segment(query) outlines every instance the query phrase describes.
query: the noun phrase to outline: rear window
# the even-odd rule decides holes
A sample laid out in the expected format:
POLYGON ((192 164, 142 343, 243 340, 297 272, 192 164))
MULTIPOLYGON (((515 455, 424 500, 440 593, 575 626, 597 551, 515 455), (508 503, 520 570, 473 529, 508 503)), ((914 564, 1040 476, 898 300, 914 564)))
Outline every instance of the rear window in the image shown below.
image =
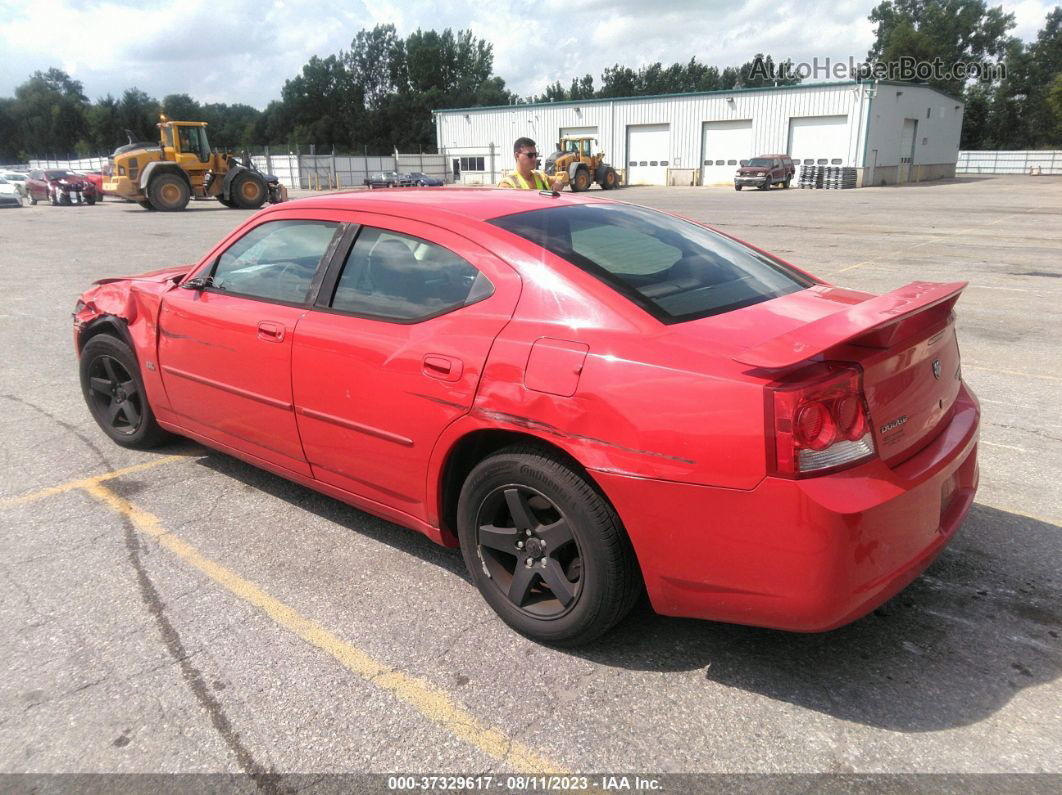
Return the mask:
POLYGON ((620 204, 604 204, 556 207, 495 218, 490 223, 537 244, 606 283, 659 320, 669 324, 719 314, 807 288, 815 282, 791 268, 709 229, 647 208, 620 204))

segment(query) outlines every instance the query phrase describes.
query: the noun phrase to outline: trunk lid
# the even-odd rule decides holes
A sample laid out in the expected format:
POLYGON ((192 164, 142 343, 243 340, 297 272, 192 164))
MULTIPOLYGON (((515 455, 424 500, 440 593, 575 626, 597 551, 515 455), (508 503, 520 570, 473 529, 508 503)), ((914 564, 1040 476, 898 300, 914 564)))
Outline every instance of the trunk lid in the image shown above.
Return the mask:
POLYGON ((961 385, 960 361, 952 308, 967 283, 938 283, 914 282, 890 293, 857 303, 765 339, 732 357, 735 361, 766 371, 791 369, 812 358, 856 362, 863 368, 863 384, 877 449, 884 462, 894 465, 914 454, 933 438, 949 415, 961 385))

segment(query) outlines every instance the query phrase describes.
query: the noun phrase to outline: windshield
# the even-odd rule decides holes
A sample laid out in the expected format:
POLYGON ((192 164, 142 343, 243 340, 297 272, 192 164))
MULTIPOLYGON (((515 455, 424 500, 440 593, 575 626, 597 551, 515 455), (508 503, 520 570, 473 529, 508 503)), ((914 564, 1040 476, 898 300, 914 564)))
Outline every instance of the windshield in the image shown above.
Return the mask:
POLYGON ((567 140, 562 143, 563 151, 577 153, 581 152, 581 146, 583 142, 579 140, 567 140))
POLYGON ((766 168, 771 167, 772 161, 766 158, 752 158, 748 163, 748 167, 753 167, 766 168))
POLYGON ((7 180, 5 180, 1 175, 0 177, 0 184, 8 184, 7 180))
POLYGON ((719 314, 807 288, 815 282, 790 267, 707 228, 646 208, 620 204, 596 204, 559 207, 494 218, 491 223, 537 244, 601 280, 664 323, 674 323, 719 314))
POLYGON ((45 173, 47 179, 58 179, 78 176, 67 170, 47 170, 45 173))

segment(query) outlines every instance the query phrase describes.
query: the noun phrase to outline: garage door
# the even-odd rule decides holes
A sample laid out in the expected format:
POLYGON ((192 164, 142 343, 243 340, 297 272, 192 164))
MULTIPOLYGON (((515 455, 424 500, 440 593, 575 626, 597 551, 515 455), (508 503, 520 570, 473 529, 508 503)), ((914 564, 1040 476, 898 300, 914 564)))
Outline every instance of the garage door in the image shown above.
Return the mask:
POLYGON ((660 125, 631 125, 627 127, 627 185, 665 185, 669 163, 670 151, 670 141, 669 124, 660 125))
POLYGON ((821 165, 853 165, 848 162, 849 144, 848 116, 843 115, 825 116, 790 118, 789 125, 789 141, 788 152, 799 165, 810 159, 821 165), (823 160, 827 162, 818 163, 823 160))
POLYGON ((741 160, 753 157, 760 153, 752 151, 752 120, 730 120, 726 121, 704 122, 703 129, 701 185, 731 183, 741 160))

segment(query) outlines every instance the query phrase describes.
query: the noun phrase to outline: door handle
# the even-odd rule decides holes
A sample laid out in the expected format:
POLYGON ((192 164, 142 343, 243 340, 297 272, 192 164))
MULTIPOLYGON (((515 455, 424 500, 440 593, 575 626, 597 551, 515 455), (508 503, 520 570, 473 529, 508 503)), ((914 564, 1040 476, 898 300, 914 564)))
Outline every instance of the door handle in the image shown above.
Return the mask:
POLYGON ((283 325, 273 322, 263 321, 258 323, 258 338, 270 342, 279 342, 283 341, 285 332, 283 325))
POLYGON ((428 354, 423 357, 422 364, 422 373, 426 376, 446 381, 458 381, 463 373, 463 364, 458 358, 434 354, 428 354))

